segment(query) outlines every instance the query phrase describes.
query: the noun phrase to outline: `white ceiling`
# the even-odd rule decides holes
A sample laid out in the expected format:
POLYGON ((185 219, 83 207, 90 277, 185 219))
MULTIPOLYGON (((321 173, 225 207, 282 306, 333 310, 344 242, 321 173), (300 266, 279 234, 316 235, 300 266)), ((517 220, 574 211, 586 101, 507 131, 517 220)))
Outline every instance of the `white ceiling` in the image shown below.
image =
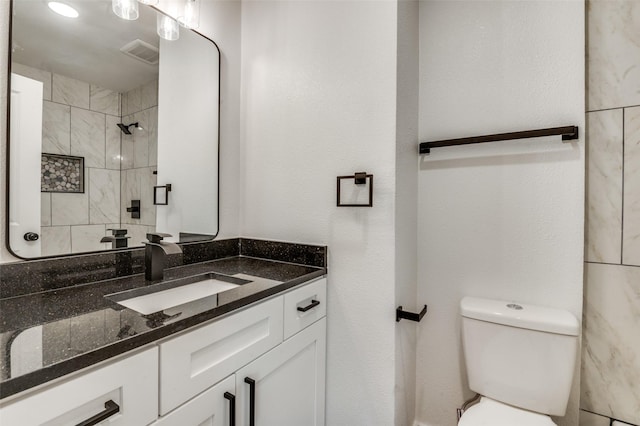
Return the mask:
POLYGON ((140 16, 137 21, 127 21, 119 18, 111 11, 111 0, 58 0, 73 6, 79 13, 79 17, 74 19, 66 18, 55 13, 48 8, 46 0, 14 0, 14 14, 12 24, 13 61, 47 71, 64 75, 123 93, 158 77, 158 65, 149 65, 120 52, 121 47, 138 38, 158 48, 159 42, 156 33, 156 11, 147 6, 139 4, 140 16))

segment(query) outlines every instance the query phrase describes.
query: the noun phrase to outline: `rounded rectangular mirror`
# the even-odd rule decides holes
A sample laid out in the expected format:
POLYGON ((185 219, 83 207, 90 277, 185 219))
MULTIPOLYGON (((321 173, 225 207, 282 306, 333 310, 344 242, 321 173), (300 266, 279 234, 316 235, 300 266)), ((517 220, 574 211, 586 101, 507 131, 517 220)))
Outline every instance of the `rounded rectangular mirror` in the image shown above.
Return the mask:
POLYGON ((10 44, 8 178, 8 248, 20 258, 35 258, 140 246, 148 232, 172 233, 172 241, 194 241, 214 238, 218 232, 218 181, 220 52, 214 42, 198 33, 180 26, 176 21, 153 8, 133 1, 138 10, 137 20, 126 20, 117 16, 111 0, 64 0, 64 4, 76 10, 63 17, 44 1, 13 0, 10 44))

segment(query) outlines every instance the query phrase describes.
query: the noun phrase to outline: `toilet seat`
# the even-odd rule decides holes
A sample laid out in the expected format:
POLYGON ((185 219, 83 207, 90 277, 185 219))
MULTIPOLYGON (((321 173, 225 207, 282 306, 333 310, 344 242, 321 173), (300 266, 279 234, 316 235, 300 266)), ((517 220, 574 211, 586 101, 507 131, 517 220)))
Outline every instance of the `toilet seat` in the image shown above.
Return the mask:
POLYGON ((525 410, 504 404, 486 397, 482 397, 479 403, 466 410, 460 420, 457 426, 556 426, 549 416, 525 410))

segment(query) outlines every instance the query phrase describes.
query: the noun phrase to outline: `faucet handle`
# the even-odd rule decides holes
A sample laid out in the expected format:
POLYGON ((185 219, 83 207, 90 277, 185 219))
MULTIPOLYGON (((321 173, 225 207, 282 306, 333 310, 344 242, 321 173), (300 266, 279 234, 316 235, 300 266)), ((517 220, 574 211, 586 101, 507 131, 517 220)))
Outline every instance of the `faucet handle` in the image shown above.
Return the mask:
POLYGON ((146 236, 150 243, 159 243, 166 237, 172 237, 172 235, 167 233, 147 233, 146 236))

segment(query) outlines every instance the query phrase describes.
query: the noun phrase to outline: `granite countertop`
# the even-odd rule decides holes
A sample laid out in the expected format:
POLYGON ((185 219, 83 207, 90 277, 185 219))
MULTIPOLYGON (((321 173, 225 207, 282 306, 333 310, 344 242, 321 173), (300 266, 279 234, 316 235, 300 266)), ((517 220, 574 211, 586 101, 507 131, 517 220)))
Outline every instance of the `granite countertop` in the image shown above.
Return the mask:
POLYGON ((175 279, 212 272, 229 276, 239 275, 250 282, 214 295, 168 309, 159 314, 144 315, 124 307, 105 297, 110 294, 159 284, 146 282, 143 274, 137 274, 0 299, 0 399, 7 397, 194 326, 326 274, 326 267, 311 266, 237 255, 230 257, 166 269, 162 284, 175 279))

